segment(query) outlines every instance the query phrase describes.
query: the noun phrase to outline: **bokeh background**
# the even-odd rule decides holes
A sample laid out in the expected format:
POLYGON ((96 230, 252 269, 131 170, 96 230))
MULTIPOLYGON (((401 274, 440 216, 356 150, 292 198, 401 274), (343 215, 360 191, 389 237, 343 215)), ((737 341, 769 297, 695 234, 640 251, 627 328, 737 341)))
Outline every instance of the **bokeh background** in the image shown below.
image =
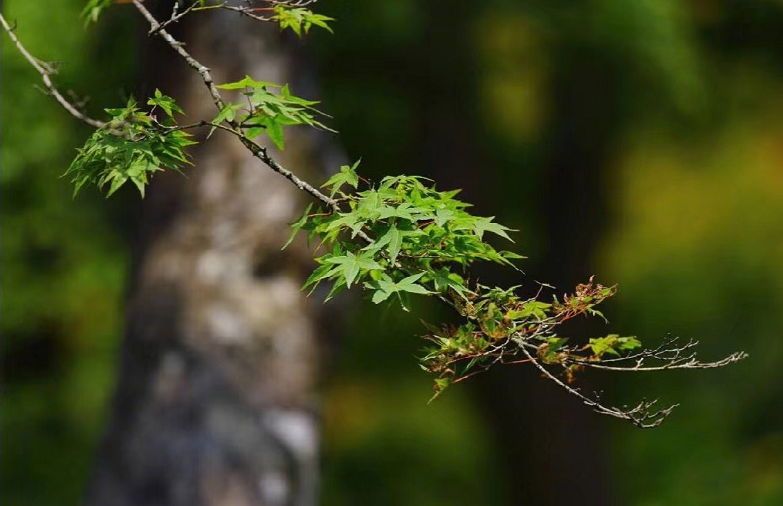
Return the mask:
MULTIPOLYGON (((369 175, 420 173, 434 176, 442 187, 461 187, 478 212, 519 229, 516 250, 531 257, 524 266, 529 278, 554 283, 562 292, 594 273, 603 283, 620 283, 620 293, 605 311, 615 329, 653 344, 670 333, 701 341, 702 358, 718 358, 740 348, 751 354, 747 361, 723 370, 598 378, 607 395, 622 400, 653 396, 683 404, 663 427, 644 432, 608 418, 591 421, 601 435, 599 450, 576 447, 559 457, 564 467, 589 466, 596 457, 609 462, 608 484, 618 505, 783 505, 783 145, 783 2, 776 0, 613 0, 353 1, 321 0, 318 10, 337 18, 335 36, 317 32, 306 41, 320 75, 324 110, 331 112, 345 150, 352 159, 362 156, 369 175)), ((2 503, 10 506, 76 504, 82 495, 107 414, 122 323, 132 224, 140 205, 129 192, 107 201, 88 191, 72 201, 69 181, 59 178, 88 132, 32 86, 39 79, 2 36, 2 300, 2 503)), ((427 307, 413 315, 355 305, 324 394, 323 504, 423 505, 504 504, 510 499, 498 479, 504 453, 482 400, 490 393, 497 411, 518 389, 495 372, 429 406, 429 378, 417 368, 419 317, 440 318, 427 307)), ((117 7, 96 27, 84 29, 78 15, 84 0, 41 2, 5 0, 3 15, 19 21, 18 33, 33 53, 48 60, 64 60, 59 82, 91 98, 91 107, 115 105, 130 94, 137 71, 134 11, 117 7)), ((540 402, 532 397, 520 414, 532 431, 504 437, 522 440, 545 436, 548 426, 536 423, 540 402)))

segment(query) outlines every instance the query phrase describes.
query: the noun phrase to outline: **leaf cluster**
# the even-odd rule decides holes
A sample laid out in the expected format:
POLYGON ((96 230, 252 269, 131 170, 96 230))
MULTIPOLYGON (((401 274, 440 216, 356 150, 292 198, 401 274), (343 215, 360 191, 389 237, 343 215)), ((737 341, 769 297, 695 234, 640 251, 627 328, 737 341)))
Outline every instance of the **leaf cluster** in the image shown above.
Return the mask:
POLYGON ((494 222, 492 218, 474 216, 465 210, 470 206, 455 198, 459 191, 437 191, 426 178, 411 176, 386 177, 378 184, 359 191, 360 179, 356 171, 357 163, 352 166, 344 166, 323 185, 345 210, 338 212, 313 211, 309 207, 302 218, 293 224, 294 234, 301 229, 307 231, 309 239, 318 238, 322 247, 330 250, 316 259, 320 265, 305 283, 305 288, 313 288, 323 281, 333 281, 333 287, 327 299, 357 283, 369 292, 373 302, 380 303, 393 296, 407 310, 409 294, 434 294, 465 299, 470 290, 464 276, 467 268, 478 260, 508 265, 521 256, 510 252, 497 250, 486 241, 486 234, 491 233, 510 240, 507 233, 510 229, 494 222), (346 193, 346 187, 353 188, 354 192, 346 193))
POLYGON ((222 84, 217 87, 224 90, 238 90, 245 98, 244 102, 226 104, 211 123, 218 124, 224 122, 235 123, 244 130, 247 137, 252 139, 265 133, 281 151, 285 147, 283 126, 305 125, 324 130, 333 131, 316 119, 316 116, 326 116, 312 106, 319 103, 292 95, 288 85, 279 85, 274 83, 257 81, 247 76, 239 81, 222 84))
POLYGON ((151 111, 142 110, 132 97, 123 108, 105 109, 111 118, 104 128, 97 129, 87 140, 82 148, 77 149, 78 153, 63 176, 69 176, 74 184, 74 197, 85 184, 93 184, 110 196, 128 181, 134 184, 142 196, 152 174, 167 168, 179 171, 182 165, 190 163, 184 148, 197 143, 190 139, 190 134, 177 129, 173 114, 182 112, 173 99, 156 90, 154 97, 149 99, 148 104, 154 107, 151 111), (158 107, 166 118, 160 123, 153 113, 158 107))
POLYGON ((640 342, 634 338, 615 335, 592 339, 582 346, 571 344, 555 332, 562 323, 582 315, 604 317, 596 306, 615 294, 615 287, 605 287, 592 281, 578 285, 574 293, 546 301, 541 300, 542 287, 534 297, 524 298, 517 294, 519 286, 508 288, 491 287, 469 281, 469 267, 479 261, 514 267, 513 260, 523 257, 510 252, 498 250, 486 240, 492 236, 510 241, 509 228, 495 222, 493 218, 476 216, 468 212, 469 205, 457 199, 458 191, 437 191, 428 179, 415 176, 384 177, 376 186, 365 181, 356 173, 358 162, 352 166, 344 166, 323 184, 337 204, 334 209, 321 210, 308 206, 301 218, 292 224, 293 231, 289 243, 299 230, 307 231, 309 240, 317 239, 327 252, 315 259, 319 264, 302 288, 312 290, 324 281, 333 282, 327 300, 343 290, 359 284, 375 304, 396 300, 407 311, 411 295, 435 296, 452 306, 465 320, 460 326, 432 327, 425 339, 429 343, 421 360, 422 368, 436 375, 436 396, 449 385, 499 363, 516 363, 526 351, 542 364, 560 366, 569 383, 586 362, 599 362, 607 355, 618 355, 639 348, 640 342))
POLYGON ((588 283, 579 285, 574 294, 564 296, 562 300, 553 295, 551 302, 540 300, 541 289, 535 297, 521 298, 515 292, 518 287, 503 289, 478 285, 458 308, 467 321, 461 326, 430 327, 431 333, 424 338, 430 343, 422 360, 422 368, 438 376, 436 383, 436 395, 447 386, 487 369, 495 364, 530 362, 533 357, 527 358, 523 348, 543 364, 561 366, 568 383, 573 381, 575 373, 583 369, 585 362, 600 362, 606 354, 618 356, 642 346, 635 337, 624 337, 614 334, 599 338, 593 338, 585 345, 569 345, 569 339, 557 335, 558 326, 578 316, 603 316, 595 307, 616 293, 616 288, 597 284, 591 279, 588 283))
POLYGON ((291 6, 284 3, 281 3, 274 6, 271 20, 277 22, 282 30, 289 28, 301 38, 303 31, 306 35, 312 26, 317 26, 333 33, 332 29, 328 23, 335 20, 334 18, 314 13, 310 10, 305 8, 291 6))

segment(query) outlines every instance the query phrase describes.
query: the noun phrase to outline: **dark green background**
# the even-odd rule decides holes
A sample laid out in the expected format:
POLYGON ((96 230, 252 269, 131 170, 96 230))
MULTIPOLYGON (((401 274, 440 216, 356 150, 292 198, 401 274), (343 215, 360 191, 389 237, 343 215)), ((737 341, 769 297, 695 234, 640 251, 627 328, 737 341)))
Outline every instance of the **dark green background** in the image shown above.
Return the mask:
MULTIPOLYGON (((575 227, 573 252, 589 243, 588 267, 605 283, 620 283, 620 292, 606 312, 616 330, 652 343, 671 333, 699 340, 704 358, 716 358, 740 348, 750 353, 748 361, 724 370, 605 377, 606 394, 629 400, 647 395, 682 404, 670 421, 652 432, 602 418, 613 466, 612 486, 622 505, 783 505, 783 201, 783 2, 778 0, 706 0, 354 1, 322 0, 319 11, 337 18, 334 36, 317 32, 308 41, 322 80, 323 108, 332 114, 346 152, 372 175, 423 172, 466 189, 466 198, 478 203, 476 211, 519 229, 517 250, 531 257, 524 268, 533 280, 548 258, 570 258, 550 240, 569 220, 551 220, 547 211, 559 205, 546 185, 559 157, 571 157, 569 182, 593 173, 601 175, 572 222, 587 216, 600 220, 585 239, 575 227), (437 136, 448 135, 459 154, 469 145, 470 165, 453 170, 453 151, 427 151, 437 136)), ((111 394, 129 252, 127 231, 138 210, 138 199, 128 191, 106 202, 89 190, 72 201, 70 184, 60 177, 88 132, 32 86, 39 79, 2 35, 2 65, 2 503, 10 506, 77 504, 86 481, 111 394)), ((418 316, 364 307, 353 309, 350 328, 325 396, 323 504, 423 505, 494 504, 501 499, 489 429, 468 388, 455 388, 442 400, 428 407, 429 380, 412 358, 420 348, 418 316)), ((135 86, 134 11, 114 8, 98 26, 84 30, 77 15, 84 1, 38 2, 6 0, 3 15, 19 21, 18 34, 33 53, 46 60, 65 60, 59 82, 92 98, 91 108, 120 104, 135 86)), ((592 457, 575 449, 563 466, 589 465, 592 457)), ((557 279, 562 291, 583 279, 557 279)))

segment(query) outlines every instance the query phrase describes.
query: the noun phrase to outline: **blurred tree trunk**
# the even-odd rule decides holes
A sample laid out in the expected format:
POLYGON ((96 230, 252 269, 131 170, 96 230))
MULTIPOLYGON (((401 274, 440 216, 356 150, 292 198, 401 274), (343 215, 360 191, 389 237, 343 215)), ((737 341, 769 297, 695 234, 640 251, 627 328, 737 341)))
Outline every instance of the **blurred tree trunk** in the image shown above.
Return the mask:
MULTIPOLYGON (((302 243, 295 243, 284 252, 279 251, 289 232, 287 225, 301 210, 303 197, 288 181, 267 169, 234 139, 218 133, 194 150, 194 166, 185 177, 175 174, 157 175, 143 204, 130 287, 119 377, 112 415, 88 493, 88 506, 246 506, 311 505, 316 503, 319 431, 316 389, 325 348, 325 331, 318 319, 319 302, 307 302, 299 289, 311 257, 302 243)), ((279 29, 224 13, 190 16, 189 22, 174 29, 193 54, 211 68, 217 82, 236 80, 247 74, 274 82, 290 82, 297 95, 313 96, 313 80, 304 75, 297 44, 280 36, 279 29)), ((194 121, 217 115, 198 76, 158 40, 147 42, 140 97, 159 87, 177 98, 194 121)), ((328 150, 322 135, 292 130, 279 161, 307 178, 320 173, 328 150)), ((157 2, 157 14, 160 20, 170 14, 171 3, 157 2)))

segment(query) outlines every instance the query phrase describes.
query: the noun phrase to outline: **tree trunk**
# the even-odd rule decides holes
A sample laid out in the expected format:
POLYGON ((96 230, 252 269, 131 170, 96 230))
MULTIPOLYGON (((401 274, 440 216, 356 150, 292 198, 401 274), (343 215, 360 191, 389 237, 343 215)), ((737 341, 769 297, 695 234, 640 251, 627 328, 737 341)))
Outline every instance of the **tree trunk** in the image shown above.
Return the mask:
MULTIPOLYGON (((246 506, 311 505, 316 503, 319 426, 316 388, 327 335, 318 319, 319 302, 308 302, 299 288, 312 258, 302 243, 295 242, 284 252, 279 251, 289 232, 288 224, 301 210, 303 195, 286 180, 253 159, 235 138, 218 133, 194 150, 194 166, 185 177, 166 173, 156 176, 143 207, 131 279, 119 378, 111 419, 88 492, 88 506, 246 506)), ((247 74, 262 80, 291 84, 294 93, 312 97, 312 80, 304 77, 296 45, 280 36, 278 28, 223 13, 195 14, 176 34, 193 54, 211 69, 217 82, 236 80, 247 74)), ((157 41, 149 42, 140 96, 146 96, 156 87, 177 98, 192 120, 210 119, 216 115, 202 82, 168 47, 157 41)), ((306 178, 322 171, 327 151, 323 136, 289 128, 286 151, 274 156, 306 178)), ((171 4, 158 8, 159 20, 170 15, 171 4)))

